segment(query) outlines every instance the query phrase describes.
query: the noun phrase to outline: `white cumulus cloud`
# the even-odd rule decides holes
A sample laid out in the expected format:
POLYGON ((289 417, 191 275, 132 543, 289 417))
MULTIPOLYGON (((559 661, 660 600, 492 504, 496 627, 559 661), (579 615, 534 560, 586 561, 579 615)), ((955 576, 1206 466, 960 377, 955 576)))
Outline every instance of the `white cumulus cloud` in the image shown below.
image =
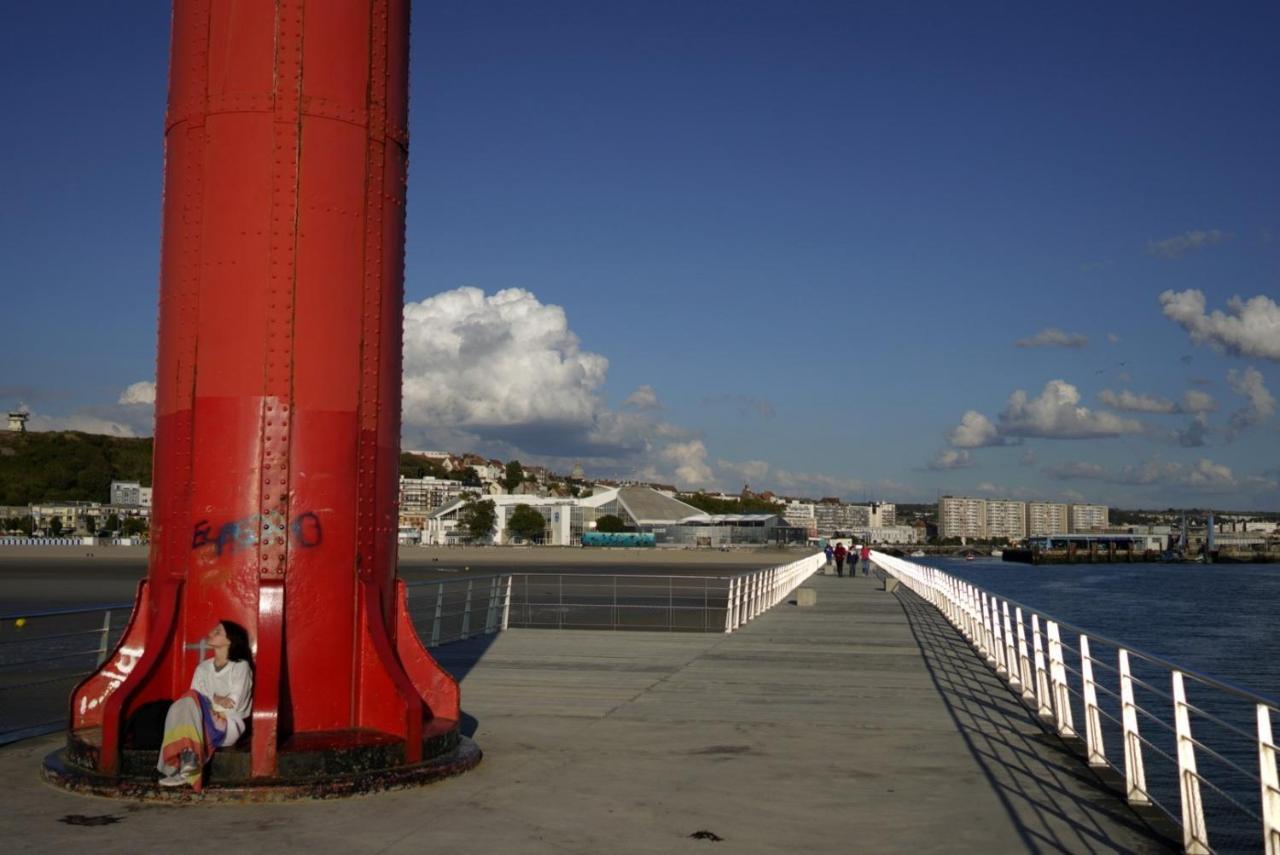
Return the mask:
POLYGON ((994 423, 983 414, 975 410, 969 410, 964 413, 960 422, 947 433, 947 440, 950 445, 956 448, 969 449, 1002 445, 1006 444, 1006 440, 1002 437, 994 423))
POLYGON ((1088 344, 1088 337, 1078 333, 1069 333, 1056 328, 1046 328, 1032 336, 1020 339, 1015 342, 1016 346, 1023 348, 1045 347, 1052 346, 1071 348, 1082 348, 1088 344))
POLYGON ((1206 297, 1198 288, 1180 292, 1166 290, 1159 297, 1164 315, 1184 328, 1195 343, 1206 343, 1218 349, 1237 356, 1263 358, 1280 362, 1280 304, 1267 296, 1259 295, 1243 301, 1238 295, 1228 300, 1226 313, 1218 309, 1206 315, 1206 297))
POLYGON ((72 431, 122 437, 148 436, 152 434, 154 426, 155 383, 148 381, 139 381, 128 386, 119 394, 115 403, 87 405, 67 415, 53 415, 29 410, 28 429, 32 431, 72 431))
POLYGON ((700 439, 682 443, 671 443, 660 451, 660 459, 674 467, 676 486, 686 490, 698 489, 713 486, 716 477, 707 462, 707 449, 700 439))
POLYGON ((1036 437, 1064 439, 1102 438, 1141 433, 1144 429, 1140 421, 1121 417, 1107 411, 1093 410, 1080 405, 1080 393, 1074 386, 1062 380, 1049 381, 1037 397, 1031 399, 1025 391, 1020 389, 1013 392, 999 418, 999 432, 1006 436, 1036 437))
POLYGON ((403 419, 406 431, 502 442, 531 454, 586 454, 593 443, 616 445, 627 431, 626 418, 607 411, 598 395, 609 367, 606 357, 583 350, 561 307, 541 303, 532 293, 513 287, 488 296, 480 288, 462 287, 404 306, 403 419))
POLYGON ((155 405, 155 383, 151 381, 138 381, 128 386, 120 395, 117 403, 124 405, 155 405))

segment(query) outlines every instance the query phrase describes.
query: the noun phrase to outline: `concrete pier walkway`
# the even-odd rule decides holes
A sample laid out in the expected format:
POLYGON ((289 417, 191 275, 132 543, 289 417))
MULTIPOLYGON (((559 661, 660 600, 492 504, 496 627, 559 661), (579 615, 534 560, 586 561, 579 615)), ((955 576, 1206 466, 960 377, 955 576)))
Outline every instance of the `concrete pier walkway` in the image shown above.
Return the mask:
POLYGON ((170 852, 192 847, 232 852, 574 852, 1110 852, 1163 851, 1165 845, 1024 709, 937 612, 904 589, 887 595, 869 578, 816 577, 817 607, 781 605, 732 635, 518 630, 438 650, 440 661, 462 678, 464 711, 486 758, 472 773, 427 787, 346 800, 270 805, 162 805, 71 796, 39 781, 39 762, 61 737, 29 741, 0 750, 0 835, 7 851, 170 852))

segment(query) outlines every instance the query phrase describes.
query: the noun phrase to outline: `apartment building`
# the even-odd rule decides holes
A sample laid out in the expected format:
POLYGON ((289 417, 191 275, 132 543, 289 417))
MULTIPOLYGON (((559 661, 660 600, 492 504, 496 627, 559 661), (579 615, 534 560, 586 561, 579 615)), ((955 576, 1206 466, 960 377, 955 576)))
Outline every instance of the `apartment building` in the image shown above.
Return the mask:
POLYGON ((1010 540, 1019 540, 1026 536, 1027 526, 1027 503, 1016 500, 993 499, 986 501, 985 515, 986 525, 985 536, 989 538, 1004 538, 1010 540))
POLYGON ((400 514, 425 515, 455 499, 468 489, 459 481, 431 477, 417 478, 400 477, 399 483, 400 514))
POLYGON ((868 506, 869 520, 868 526, 878 528, 891 528, 896 526, 896 507, 895 503, 879 502, 873 502, 868 506))
POLYGON ((1109 526, 1109 506, 1092 504, 1071 504, 1070 509, 1070 533, 1080 532, 1103 531, 1109 526))
POLYGON ((829 537, 838 531, 846 532, 858 527, 867 527, 869 523, 868 509, 864 507, 847 505, 834 500, 830 501, 825 500, 814 505, 814 513, 817 532, 819 536, 829 537))
POLYGON ((784 507, 782 516, 789 526, 804 528, 810 537, 816 537, 818 530, 814 503, 790 501, 784 507))
POLYGON ((152 487, 142 487, 138 481, 111 481, 109 492, 109 504, 130 507, 150 508, 152 496, 152 487))
POLYGON ((1064 534, 1069 532, 1070 521, 1068 505, 1064 503, 1042 502, 1027 502, 1027 536, 1038 536, 1064 534))
POLYGON ((860 505, 845 505, 845 517, 849 528, 865 528, 874 526, 872 510, 870 506, 860 505))
POLYGON ((938 533, 941 538, 963 537, 970 538, 986 537, 986 500, 979 498, 944 496, 939 499, 938 510, 938 533))

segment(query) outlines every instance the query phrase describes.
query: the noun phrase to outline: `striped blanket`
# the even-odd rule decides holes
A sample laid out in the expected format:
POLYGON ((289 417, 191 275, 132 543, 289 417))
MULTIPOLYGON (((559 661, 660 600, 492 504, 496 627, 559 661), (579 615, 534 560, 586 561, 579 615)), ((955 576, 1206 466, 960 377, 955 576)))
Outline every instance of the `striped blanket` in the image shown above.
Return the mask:
POLYGON ((225 736, 225 728, 219 728, 215 721, 211 699, 192 689, 175 701, 167 717, 161 752, 162 764, 176 772, 181 768, 183 751, 190 751, 197 759, 197 764, 187 777, 194 790, 199 793, 202 789, 203 767, 212 757, 215 750, 225 736))

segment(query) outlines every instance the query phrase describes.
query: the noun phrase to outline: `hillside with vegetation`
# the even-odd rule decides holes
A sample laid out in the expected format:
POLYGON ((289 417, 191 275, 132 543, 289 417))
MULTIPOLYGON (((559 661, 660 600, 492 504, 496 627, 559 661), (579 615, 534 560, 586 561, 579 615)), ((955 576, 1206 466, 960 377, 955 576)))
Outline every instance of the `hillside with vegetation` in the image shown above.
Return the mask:
POLYGON ((48 501, 108 501, 111 480, 136 481, 150 487, 152 471, 152 439, 118 437, 70 431, 0 433, 0 505, 17 506, 48 501))
POLYGON ((754 496, 746 496, 739 499, 723 499, 700 492, 690 494, 681 494, 680 500, 710 514, 781 514, 785 508, 782 504, 754 496))

